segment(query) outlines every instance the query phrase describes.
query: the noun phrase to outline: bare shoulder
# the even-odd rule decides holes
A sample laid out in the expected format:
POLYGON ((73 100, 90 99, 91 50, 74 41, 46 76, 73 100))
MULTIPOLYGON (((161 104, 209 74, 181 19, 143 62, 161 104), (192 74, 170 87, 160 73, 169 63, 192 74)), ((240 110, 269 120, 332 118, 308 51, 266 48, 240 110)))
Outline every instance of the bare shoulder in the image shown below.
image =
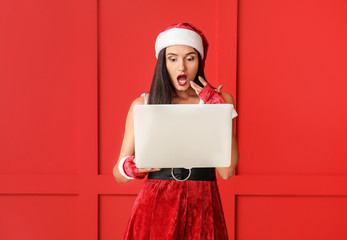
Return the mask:
POLYGON ((132 122, 132 118, 134 106, 139 105, 144 105, 145 103, 144 97, 143 96, 139 96, 141 97, 136 97, 138 98, 134 99, 129 109, 128 114, 128 120, 129 118, 132 122))
POLYGON ((137 105, 144 105, 145 103, 144 96, 141 96, 137 98, 132 102, 132 106, 137 105))
POLYGON ((228 92, 224 92, 222 91, 221 93, 223 97, 227 103, 234 104, 234 100, 233 96, 229 93, 228 92))

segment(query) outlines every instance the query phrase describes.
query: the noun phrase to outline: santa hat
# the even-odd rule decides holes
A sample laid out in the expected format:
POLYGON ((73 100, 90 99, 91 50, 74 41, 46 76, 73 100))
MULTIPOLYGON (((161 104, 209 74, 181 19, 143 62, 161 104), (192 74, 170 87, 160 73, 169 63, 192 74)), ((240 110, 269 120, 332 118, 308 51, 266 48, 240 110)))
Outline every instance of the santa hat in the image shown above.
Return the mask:
POLYGON ((185 45, 190 46, 196 49, 200 54, 203 61, 206 57, 208 48, 208 43, 206 38, 202 32, 191 24, 187 23, 179 23, 168 27, 162 32, 158 35, 156 40, 155 47, 156 58, 158 58, 159 52, 163 49, 169 46, 178 45, 185 45))

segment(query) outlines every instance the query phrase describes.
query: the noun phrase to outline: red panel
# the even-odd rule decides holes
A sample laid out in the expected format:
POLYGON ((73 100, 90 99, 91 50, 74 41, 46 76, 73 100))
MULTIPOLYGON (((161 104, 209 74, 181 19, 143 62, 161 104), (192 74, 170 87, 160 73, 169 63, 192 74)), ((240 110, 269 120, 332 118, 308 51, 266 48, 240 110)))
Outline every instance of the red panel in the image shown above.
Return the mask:
POLYGON ((347 239, 346 217, 347 215, 347 200, 346 196, 332 196, 328 197, 322 196, 241 196, 237 198, 237 211, 236 215, 237 229, 236 239, 243 240, 255 239, 260 240, 278 239, 285 240, 306 240, 310 239, 321 240, 330 239, 339 240, 343 240, 347 239))
POLYGON ((136 197, 136 195, 115 195, 111 196, 101 195, 99 198, 99 240, 107 240, 122 239, 129 219, 132 207, 136 197))
MULTIPOLYGON (((223 88, 222 91, 225 91, 231 94, 234 98, 236 109, 237 111, 237 87, 236 83, 237 79, 237 35, 238 13, 237 14, 238 0, 218 0, 218 21, 217 46, 216 51, 217 49, 218 60, 216 64, 218 84, 223 84, 223 88)), ((238 120, 236 117, 236 123, 238 120)))
POLYGON ((76 173, 77 167, 74 151, 75 151, 74 130, 75 126, 74 117, 75 108, 73 102, 75 95, 74 75, 72 75, 74 63, 74 43, 71 39, 77 27, 71 24, 74 14, 68 1, 38 1, 2 1, 0 9, 1 20, 0 25, 0 76, 2 84, 0 90, 0 108, 1 116, 0 120, 1 130, 0 150, 1 158, 7 161, 0 161, 0 173, 43 173, 47 174, 64 173, 76 173))
POLYGON ((0 195, 0 239, 47 239, 54 240, 69 239, 73 240, 77 239, 78 233, 77 229, 78 217, 78 199, 76 195, 4 195, 0 195))
POLYGON ((238 168, 239 174, 347 174, 347 149, 344 145, 347 141, 347 111, 345 111, 347 104, 346 94, 347 90, 347 27, 347 16, 346 12, 347 2, 343 0, 329 2, 321 0, 291 1, 265 1, 247 0, 240 1, 239 14, 239 62, 238 96, 239 102, 239 142, 241 159, 238 168))
POLYGON ((240 151, 240 161, 238 167, 238 175, 233 181, 236 197, 236 239, 267 239, 347 239, 347 233, 344 222, 347 214, 346 183, 347 164, 345 160, 347 156, 347 151, 345 147, 347 114, 344 110, 347 103, 345 96, 347 89, 347 57, 347 32, 346 28, 347 18, 345 11, 347 3, 342 0, 332 2, 307 0, 303 1, 263 1, 247 0, 239 2, 238 35, 238 140, 240 151))
POLYGON ((0 194, 1 208, 0 239, 97 239, 97 184, 98 149, 97 100, 97 2, 76 0, 72 1, 43 1, 39 0, 29 1, 16 0, 0 2, 0 78, 2 84, 0 90, 1 131, 0 150, 0 194), (6 193, 13 194, 9 197, 6 193))

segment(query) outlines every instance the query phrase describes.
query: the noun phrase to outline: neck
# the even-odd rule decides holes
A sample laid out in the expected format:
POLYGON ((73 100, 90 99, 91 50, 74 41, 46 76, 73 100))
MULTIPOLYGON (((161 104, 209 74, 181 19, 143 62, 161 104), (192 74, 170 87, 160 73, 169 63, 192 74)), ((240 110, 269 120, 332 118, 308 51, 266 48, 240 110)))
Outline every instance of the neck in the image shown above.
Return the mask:
POLYGON ((196 97, 197 95, 195 91, 191 88, 187 89, 189 90, 183 91, 175 91, 174 95, 172 96, 175 98, 181 99, 182 100, 186 100, 192 97, 196 97))

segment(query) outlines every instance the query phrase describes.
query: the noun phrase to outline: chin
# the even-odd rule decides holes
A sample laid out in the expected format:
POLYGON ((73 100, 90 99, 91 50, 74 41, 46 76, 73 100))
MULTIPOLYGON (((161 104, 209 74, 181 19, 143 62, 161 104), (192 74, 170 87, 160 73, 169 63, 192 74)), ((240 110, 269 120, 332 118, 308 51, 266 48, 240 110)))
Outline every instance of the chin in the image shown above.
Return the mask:
POLYGON ((190 86, 188 84, 184 86, 175 86, 175 89, 178 91, 184 91, 188 90, 190 86))

